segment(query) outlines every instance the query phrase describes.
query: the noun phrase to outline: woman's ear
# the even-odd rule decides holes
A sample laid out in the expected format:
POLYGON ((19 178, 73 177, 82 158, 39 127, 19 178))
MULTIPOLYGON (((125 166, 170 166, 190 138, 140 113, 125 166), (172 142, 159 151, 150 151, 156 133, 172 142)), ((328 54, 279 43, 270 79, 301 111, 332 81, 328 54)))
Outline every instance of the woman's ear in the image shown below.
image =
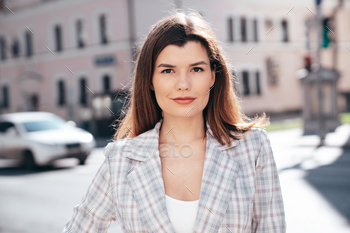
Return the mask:
POLYGON ((216 68, 216 64, 214 64, 214 68, 212 72, 212 78, 211 85, 209 86, 213 86, 215 82, 215 76, 216 68))
POLYGON ((154 88, 152 83, 150 83, 150 89, 154 91, 154 88))

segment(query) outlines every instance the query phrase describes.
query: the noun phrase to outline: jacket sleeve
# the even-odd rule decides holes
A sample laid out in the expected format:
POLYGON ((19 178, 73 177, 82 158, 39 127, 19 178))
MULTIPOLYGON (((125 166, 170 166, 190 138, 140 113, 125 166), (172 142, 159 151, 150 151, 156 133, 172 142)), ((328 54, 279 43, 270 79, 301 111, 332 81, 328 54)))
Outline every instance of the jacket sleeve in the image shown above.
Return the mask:
MULTIPOLYGON (((109 161, 109 157, 105 155, 105 160, 99 168, 81 201, 78 205, 74 206, 72 216, 65 225, 63 231, 65 233, 80 233, 107 232, 112 220, 113 221, 118 221, 113 200, 113 194, 110 180, 111 178, 109 161)), ((110 144, 105 147, 104 154, 108 153, 110 144)))
POLYGON ((252 233, 286 233, 286 227, 284 205, 280 185, 279 177, 272 150, 269 137, 265 130, 261 130, 261 145, 259 154, 256 163, 256 189, 254 199, 253 211, 252 226, 252 233))

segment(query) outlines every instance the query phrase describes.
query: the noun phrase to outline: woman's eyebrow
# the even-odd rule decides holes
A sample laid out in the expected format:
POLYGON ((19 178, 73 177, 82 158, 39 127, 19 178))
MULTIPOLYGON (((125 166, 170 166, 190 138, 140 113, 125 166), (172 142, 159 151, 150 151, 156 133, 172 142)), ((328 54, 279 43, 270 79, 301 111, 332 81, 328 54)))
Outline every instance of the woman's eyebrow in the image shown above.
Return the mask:
MULTIPOLYGON (((172 68, 176 68, 176 66, 168 64, 162 63, 161 64, 157 66, 157 68, 164 67, 172 68)), ((203 65, 207 65, 207 63, 203 61, 198 61, 200 62, 197 62, 189 65, 192 66, 203 65)))

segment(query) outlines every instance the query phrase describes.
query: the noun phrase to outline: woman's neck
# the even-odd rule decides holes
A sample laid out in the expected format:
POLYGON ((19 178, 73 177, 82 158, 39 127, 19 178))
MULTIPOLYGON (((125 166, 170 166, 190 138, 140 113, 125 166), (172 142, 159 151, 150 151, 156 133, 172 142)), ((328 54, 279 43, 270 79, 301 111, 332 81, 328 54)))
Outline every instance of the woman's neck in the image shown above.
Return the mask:
POLYGON ((204 126, 204 119, 201 113, 201 117, 182 118, 164 117, 160 130, 159 143, 163 143, 170 144, 174 141, 176 144, 180 144, 189 143, 196 141, 201 140, 205 137, 204 126))

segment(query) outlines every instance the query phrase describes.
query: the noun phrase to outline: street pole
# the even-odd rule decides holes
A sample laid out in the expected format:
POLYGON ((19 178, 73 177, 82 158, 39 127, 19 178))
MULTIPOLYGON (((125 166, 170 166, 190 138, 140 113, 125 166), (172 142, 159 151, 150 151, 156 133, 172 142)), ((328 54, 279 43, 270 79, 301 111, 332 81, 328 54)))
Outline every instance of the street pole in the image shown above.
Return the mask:
MULTIPOLYGON (((318 135, 320 138, 320 146, 324 144, 326 132, 325 133, 325 128, 323 110, 323 103, 322 82, 322 78, 319 74, 317 78, 318 96, 318 120, 319 128, 318 135)), ((320 52, 322 41, 322 21, 321 4, 320 6, 321 0, 316 0, 316 16, 315 23, 317 31, 317 37, 316 58, 317 69, 318 74, 321 69, 321 65, 320 52)))
POLYGON ((336 15, 340 9, 343 5, 344 4, 344 0, 338 0, 338 4, 335 8, 332 13, 331 19, 332 29, 333 33, 334 33, 332 42, 333 52, 333 70, 335 70, 337 69, 338 55, 337 37, 336 34, 336 15))

